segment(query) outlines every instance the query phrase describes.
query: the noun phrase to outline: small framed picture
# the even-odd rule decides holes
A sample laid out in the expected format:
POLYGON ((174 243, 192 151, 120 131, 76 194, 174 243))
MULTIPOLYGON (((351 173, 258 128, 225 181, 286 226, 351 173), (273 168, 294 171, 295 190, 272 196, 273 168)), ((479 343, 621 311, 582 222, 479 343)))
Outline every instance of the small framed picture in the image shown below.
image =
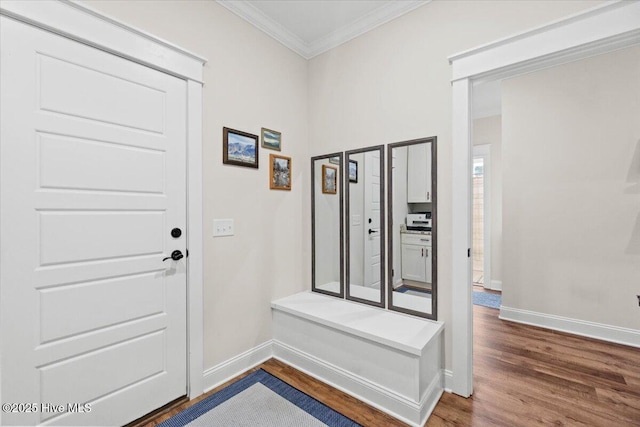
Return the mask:
POLYGON ((255 168, 259 168, 258 143, 259 136, 228 128, 223 126, 223 164, 227 164, 255 168))
POLYGON ((330 163, 339 165, 340 163, 340 157, 338 156, 333 156, 335 157, 330 157, 329 160, 330 163))
POLYGON ((273 150, 281 151, 281 133, 276 131, 265 128, 262 128, 261 131, 262 143, 262 147, 273 150))
POLYGON ((349 160, 349 165, 348 172, 349 182, 356 183, 358 182, 358 165, 357 161, 353 160, 349 160))
POLYGON ((291 170, 292 162, 290 157, 270 154, 270 189, 285 190, 291 190, 291 170))
POLYGON ((338 168, 326 165, 322 165, 322 184, 322 193, 329 194, 337 194, 337 178, 338 168))

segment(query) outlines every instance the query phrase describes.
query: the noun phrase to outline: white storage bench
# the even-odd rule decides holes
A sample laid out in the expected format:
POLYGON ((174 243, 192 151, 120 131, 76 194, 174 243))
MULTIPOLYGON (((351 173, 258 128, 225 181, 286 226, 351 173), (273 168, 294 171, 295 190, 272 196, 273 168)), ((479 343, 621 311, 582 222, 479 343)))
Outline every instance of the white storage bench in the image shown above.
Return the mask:
POLYGON ((401 420, 415 426, 423 426, 443 392, 443 323, 410 316, 310 292, 303 292, 272 302, 274 345, 274 357, 320 380, 356 397, 401 420))

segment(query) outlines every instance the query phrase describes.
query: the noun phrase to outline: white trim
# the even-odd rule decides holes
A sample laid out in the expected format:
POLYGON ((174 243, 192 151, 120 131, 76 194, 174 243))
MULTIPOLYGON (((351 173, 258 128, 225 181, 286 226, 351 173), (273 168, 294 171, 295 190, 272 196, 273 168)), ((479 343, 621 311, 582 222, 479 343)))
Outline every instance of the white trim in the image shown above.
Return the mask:
POLYGON ((202 375, 205 393, 237 376, 272 358, 273 354, 273 340, 270 340, 231 358, 213 367, 206 370, 202 375))
MULTIPOLYGON (((484 253, 483 266, 483 277, 484 275, 483 286, 486 289, 491 289, 492 279, 491 271, 492 255, 491 249, 492 239, 491 214, 492 216, 491 203, 491 144, 473 145, 473 158, 483 158, 483 249, 484 253)), ((473 253, 472 255, 472 263, 473 261, 473 253)))
POLYGON ((413 401, 375 383, 285 344, 274 339, 273 344, 274 358, 283 362, 315 378, 324 383, 355 397, 364 402, 400 420, 413 426, 423 426, 440 398, 442 394, 442 379, 441 372, 432 380, 420 402, 413 401))
POLYGON ((431 2, 431 0, 414 0, 406 1, 397 1, 389 2, 378 8, 347 26, 339 29, 307 45, 307 54, 306 58, 309 59, 328 51, 368 32, 424 5, 431 2))
POLYGON ((443 369, 443 383, 444 391, 450 393, 452 393, 453 380, 453 374, 451 370, 449 370, 443 369))
POLYGON ((84 5, 66 0, 35 2, 4 0, 0 5, 0 14, 66 37, 160 71, 173 75, 187 81, 187 137, 188 163, 187 172, 188 224, 187 237, 189 245, 187 288, 188 310, 187 315, 188 365, 187 386, 190 399, 203 393, 203 297, 203 248, 202 215, 202 76, 205 59, 154 36, 104 15, 84 5))
POLYGON ((202 136, 203 88, 200 83, 190 80, 187 83, 187 175, 187 230, 186 235, 189 253, 187 259, 188 263, 187 278, 188 291, 187 300, 188 305, 187 310, 188 370, 188 395, 192 399, 203 393, 203 378, 200 372, 203 372, 204 334, 203 324, 204 314, 203 302, 204 298, 203 291, 204 276, 203 269, 203 203, 202 136))
POLYGON ((25 22, 32 25, 139 63, 184 79, 202 81, 204 58, 103 14, 85 5, 65 0, 35 2, 16 0, 3 0, 0 4, 0 14, 25 22))
POLYGON ((472 305, 470 299, 469 277, 465 274, 467 260, 464 248, 470 242, 469 223, 471 216, 470 206, 464 203, 471 177, 468 162, 468 153, 471 143, 469 109, 472 101, 469 87, 472 81, 504 78, 611 51, 640 42, 640 1, 620 1, 613 2, 530 31, 455 55, 451 56, 453 83, 453 142, 453 167, 452 268, 452 350, 453 392, 467 397, 471 392, 473 381, 472 358, 472 305))
POLYGON ((452 381, 452 392, 468 398, 473 391, 472 370, 473 362, 472 319, 470 315, 472 308, 472 269, 471 258, 467 255, 471 247, 471 119, 470 111, 471 107, 470 83, 468 79, 453 82, 453 136, 452 157, 453 166, 452 189, 452 316, 452 370, 454 374, 452 381))
POLYGON ((306 59, 310 59, 332 49, 357 37, 432 1, 430 0, 410 0, 389 2, 344 27, 340 28, 325 36, 310 43, 306 42, 260 10, 248 1, 242 0, 215 0, 219 4, 248 22, 296 53, 306 59))
POLYGON ((491 288, 489 289, 496 291, 502 291, 502 281, 498 280, 491 280, 491 288))
POLYGON ((307 52, 308 48, 306 43, 296 35, 265 14, 263 12, 247 1, 241 1, 235 0, 231 1, 219 0, 215 1, 222 6, 254 26, 296 53, 306 59, 310 59, 307 52))
POLYGON ((501 305, 499 318, 504 320, 550 329, 624 345, 640 348, 640 330, 625 328, 548 314, 502 306, 501 305))
MULTIPOLYGON (((590 56, 612 50, 609 42, 614 42, 622 47, 637 43, 640 36, 638 25, 640 21, 640 3, 636 1, 611 1, 594 8, 542 26, 463 52, 449 56, 449 61, 456 64, 453 70, 453 80, 479 76, 485 73, 492 73, 497 70, 533 61, 534 69, 538 69, 541 59, 553 60, 545 66, 555 65, 566 62, 566 56, 575 53, 584 58, 586 50, 590 56)), ((513 69, 509 74, 514 75, 513 69)))

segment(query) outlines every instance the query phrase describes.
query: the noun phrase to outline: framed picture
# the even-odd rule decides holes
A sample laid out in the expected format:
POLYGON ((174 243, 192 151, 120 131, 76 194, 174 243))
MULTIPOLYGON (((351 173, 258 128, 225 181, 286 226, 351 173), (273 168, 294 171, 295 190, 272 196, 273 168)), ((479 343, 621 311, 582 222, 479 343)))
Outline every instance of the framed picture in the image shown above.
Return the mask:
POLYGON ((329 194, 337 194, 337 178, 338 168, 326 165, 322 165, 322 193, 329 194))
POLYGON ((338 156, 333 156, 335 157, 330 157, 329 160, 330 163, 339 165, 340 163, 340 157, 338 156))
POLYGON ((259 168, 258 143, 259 136, 228 128, 223 126, 223 163, 233 165, 255 168, 259 168))
POLYGON ((290 157, 270 154, 270 189, 285 190, 291 190, 291 164, 292 162, 290 157))
POLYGON ((358 165, 357 161, 353 160, 349 160, 349 165, 348 172, 349 182, 356 183, 358 182, 358 165))
POLYGON ((281 133, 276 131, 265 128, 262 128, 261 131, 262 143, 262 147, 265 148, 274 150, 281 151, 281 133))

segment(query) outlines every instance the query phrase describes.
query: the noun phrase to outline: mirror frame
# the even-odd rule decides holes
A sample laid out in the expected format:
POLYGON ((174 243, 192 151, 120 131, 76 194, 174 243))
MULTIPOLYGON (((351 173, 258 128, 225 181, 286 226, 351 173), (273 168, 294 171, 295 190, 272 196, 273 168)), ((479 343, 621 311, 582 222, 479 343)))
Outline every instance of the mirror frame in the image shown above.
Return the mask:
POLYGON ((341 298, 344 298, 344 290, 345 286, 344 249, 344 193, 345 189, 343 176, 344 166, 344 156, 342 152, 336 153, 312 157, 311 158, 311 249, 312 291, 341 298), (315 161, 320 160, 333 158, 338 156, 340 160, 340 165, 338 165, 338 180, 340 187, 339 198, 340 244, 340 290, 338 293, 316 288, 316 257, 315 244, 316 240, 315 233, 316 229, 315 204, 315 172, 315 161))
MULTIPOLYGON (((393 159, 392 152, 393 149, 423 143, 431 143, 431 154, 432 210, 431 214, 432 224, 432 302, 431 313, 427 313, 396 306, 393 305, 393 269, 389 267, 387 284, 388 288, 388 309, 390 310, 425 318, 433 320, 437 320, 438 284, 438 269, 437 230, 438 226, 437 217, 437 136, 430 137, 394 143, 387 146, 388 151, 387 155, 389 159, 393 159)), ((387 165, 387 176, 388 183, 387 200, 388 216, 387 221, 389 238, 387 242, 388 246, 388 265, 393 267, 393 189, 392 174, 393 162, 390 160, 387 165)))
POLYGON ((346 275, 345 279, 346 289, 346 299, 378 307, 385 308, 385 260, 385 211, 386 205, 384 202, 385 182, 385 158, 384 145, 377 145, 358 149, 350 150, 345 152, 345 159, 343 167, 345 171, 343 188, 345 189, 345 218, 346 225, 345 230, 346 236, 345 240, 346 254, 346 275), (352 296, 350 293, 350 249, 350 223, 349 196, 348 163, 350 155, 374 151, 380 151, 380 201, 381 205, 380 218, 380 243, 381 271, 380 276, 381 280, 380 293, 380 302, 372 301, 352 296))

